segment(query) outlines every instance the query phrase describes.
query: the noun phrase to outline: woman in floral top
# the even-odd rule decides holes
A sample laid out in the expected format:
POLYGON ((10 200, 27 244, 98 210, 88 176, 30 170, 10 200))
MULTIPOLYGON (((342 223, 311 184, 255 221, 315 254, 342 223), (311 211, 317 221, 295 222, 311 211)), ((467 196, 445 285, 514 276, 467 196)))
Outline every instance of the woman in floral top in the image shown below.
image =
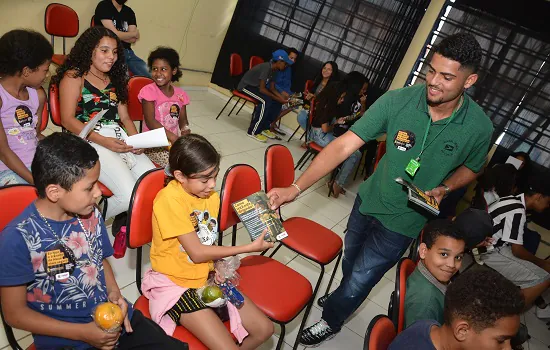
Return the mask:
POLYGON ((59 84, 61 112, 61 121, 64 128, 75 134, 79 134, 86 123, 102 110, 107 110, 87 139, 100 155, 101 173, 99 179, 114 195, 108 199, 107 218, 116 216, 113 226, 113 233, 118 233, 116 227, 125 221, 125 216, 135 182, 144 172, 154 167, 153 163, 143 154, 143 150, 134 149, 125 143, 126 136, 137 134, 136 128, 129 116, 126 103, 128 99, 127 78, 127 68, 124 62, 124 50, 118 37, 108 29, 100 27, 93 27, 86 30, 78 39, 63 65, 58 68, 54 82, 59 84))

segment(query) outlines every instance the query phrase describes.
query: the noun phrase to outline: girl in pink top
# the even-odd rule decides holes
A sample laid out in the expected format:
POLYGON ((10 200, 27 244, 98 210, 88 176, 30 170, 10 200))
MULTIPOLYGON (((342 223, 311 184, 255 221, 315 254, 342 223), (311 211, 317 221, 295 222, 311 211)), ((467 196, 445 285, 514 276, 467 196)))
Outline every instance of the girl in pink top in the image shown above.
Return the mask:
POLYGON ((46 78, 53 53, 52 47, 45 37, 36 32, 27 30, 13 30, 3 35, 0 40, 0 187, 15 184, 34 183, 30 169, 38 141, 43 137, 40 132, 41 114, 47 96, 41 86, 46 78))
MULTIPOLYGON (((190 133, 187 116, 186 107, 189 103, 189 98, 186 92, 180 88, 173 85, 172 82, 177 82, 182 75, 180 68, 179 55, 174 49, 166 47, 159 47, 151 52, 148 58, 148 63, 154 82, 142 88, 138 96, 142 104, 145 124, 144 131, 160 128, 164 127, 168 140, 173 144, 179 136, 190 133)), ((145 151, 151 160, 161 166, 166 166, 168 163, 168 150, 165 148, 153 148, 145 151)))

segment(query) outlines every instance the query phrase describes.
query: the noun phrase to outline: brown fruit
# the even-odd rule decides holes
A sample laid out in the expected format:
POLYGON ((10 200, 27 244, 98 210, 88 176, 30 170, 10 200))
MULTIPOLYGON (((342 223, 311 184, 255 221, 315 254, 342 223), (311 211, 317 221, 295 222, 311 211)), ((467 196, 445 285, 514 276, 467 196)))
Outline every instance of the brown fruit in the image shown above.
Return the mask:
POLYGON ((123 314, 121 308, 117 305, 113 303, 109 302, 105 302, 96 306, 94 314, 94 319, 96 324, 102 329, 106 331, 114 331, 119 329, 122 324, 124 319, 123 314))

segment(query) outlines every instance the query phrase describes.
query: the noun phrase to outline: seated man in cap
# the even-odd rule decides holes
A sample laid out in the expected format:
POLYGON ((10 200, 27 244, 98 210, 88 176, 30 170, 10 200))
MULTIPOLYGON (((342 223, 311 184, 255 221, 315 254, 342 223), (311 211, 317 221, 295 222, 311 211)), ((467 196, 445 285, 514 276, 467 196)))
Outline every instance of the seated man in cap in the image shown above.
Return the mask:
POLYGON ((253 117, 247 132, 249 136, 260 142, 266 142, 268 137, 274 139, 278 137, 274 133, 270 131, 270 125, 278 115, 281 109, 281 105, 288 102, 286 98, 275 89, 275 79, 278 72, 282 71, 294 63, 289 57, 285 50, 280 49, 273 52, 271 60, 257 65, 245 73, 238 85, 237 89, 241 92, 249 96, 258 102, 254 110, 253 117))

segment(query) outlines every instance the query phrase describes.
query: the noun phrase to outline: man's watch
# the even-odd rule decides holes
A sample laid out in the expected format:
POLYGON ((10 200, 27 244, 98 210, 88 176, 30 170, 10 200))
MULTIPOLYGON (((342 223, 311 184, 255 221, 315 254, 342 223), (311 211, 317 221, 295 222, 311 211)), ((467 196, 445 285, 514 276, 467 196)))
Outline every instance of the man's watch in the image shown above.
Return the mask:
POLYGON ((439 187, 443 187, 445 191, 444 198, 448 196, 450 194, 451 190, 448 186, 443 183, 439 185, 441 186, 439 187))

